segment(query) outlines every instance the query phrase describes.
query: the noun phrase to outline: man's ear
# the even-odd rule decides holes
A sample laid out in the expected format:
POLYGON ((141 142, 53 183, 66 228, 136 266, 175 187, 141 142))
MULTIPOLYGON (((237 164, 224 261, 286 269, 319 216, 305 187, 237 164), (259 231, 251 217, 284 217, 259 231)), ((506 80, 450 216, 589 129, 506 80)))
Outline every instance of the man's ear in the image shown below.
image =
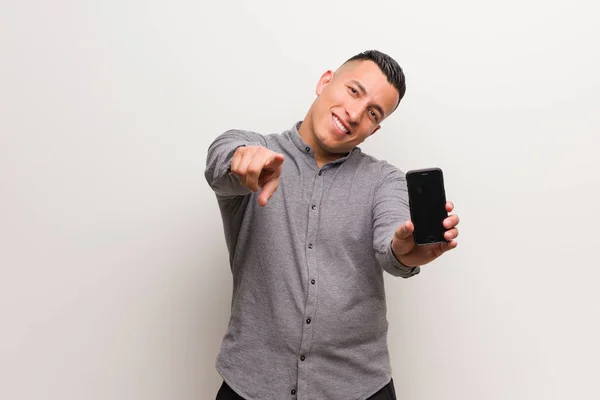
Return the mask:
POLYGON ((325 87, 331 82, 334 76, 334 72, 332 70, 328 70, 321 76, 319 80, 316 88, 316 92, 317 96, 320 96, 325 87))
POLYGON ((378 125, 373 131, 370 135, 370 136, 374 134, 376 132, 381 128, 381 125, 378 125))

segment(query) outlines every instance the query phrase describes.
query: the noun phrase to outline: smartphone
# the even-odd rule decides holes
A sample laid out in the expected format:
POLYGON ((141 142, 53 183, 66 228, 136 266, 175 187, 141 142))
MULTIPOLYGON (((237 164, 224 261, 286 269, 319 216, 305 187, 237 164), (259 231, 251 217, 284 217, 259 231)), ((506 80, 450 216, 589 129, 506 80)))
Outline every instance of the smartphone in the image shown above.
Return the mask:
POLYGON ((446 200, 443 176, 443 171, 439 168, 428 168, 424 169, 407 171, 406 175, 411 219, 414 225, 414 230, 413 234, 414 240, 417 245, 427 245, 448 242, 444 237, 446 229, 443 225, 443 221, 449 216, 446 210, 446 200))

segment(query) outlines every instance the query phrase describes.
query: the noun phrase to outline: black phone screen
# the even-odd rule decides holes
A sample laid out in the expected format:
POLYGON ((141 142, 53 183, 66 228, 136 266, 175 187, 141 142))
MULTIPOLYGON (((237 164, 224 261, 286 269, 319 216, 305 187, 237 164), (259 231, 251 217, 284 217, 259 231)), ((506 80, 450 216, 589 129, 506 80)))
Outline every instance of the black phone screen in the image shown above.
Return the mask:
POLYGON ((410 171, 406 173, 411 219, 415 228, 413 235, 416 244, 427 244, 445 242, 444 234, 446 230, 443 225, 443 221, 448 215, 445 207, 446 201, 442 170, 437 168, 410 171))

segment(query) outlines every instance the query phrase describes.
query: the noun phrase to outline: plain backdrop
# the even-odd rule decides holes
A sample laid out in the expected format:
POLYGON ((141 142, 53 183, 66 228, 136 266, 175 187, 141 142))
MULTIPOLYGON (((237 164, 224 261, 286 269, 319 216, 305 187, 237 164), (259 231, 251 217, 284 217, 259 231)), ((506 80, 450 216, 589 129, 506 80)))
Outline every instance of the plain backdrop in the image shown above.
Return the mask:
POLYGON ((419 276, 406 280, 386 275, 390 321, 389 342, 398 398, 419 400, 598 399, 600 363, 599 217, 600 71, 598 3, 584 0, 424 1, 163 1, 33 1, 1 0, 0 15, 0 398, 9 400, 58 399, 118 400, 213 399, 221 381, 213 366, 229 316, 231 278, 218 206, 203 176, 207 147, 217 135, 232 127, 266 133, 285 131, 306 114, 319 76, 361 50, 376 48, 396 58, 406 73, 408 91, 400 107, 361 148, 366 152, 406 170, 434 166, 444 169, 447 194, 461 218, 459 248, 423 268, 419 276))

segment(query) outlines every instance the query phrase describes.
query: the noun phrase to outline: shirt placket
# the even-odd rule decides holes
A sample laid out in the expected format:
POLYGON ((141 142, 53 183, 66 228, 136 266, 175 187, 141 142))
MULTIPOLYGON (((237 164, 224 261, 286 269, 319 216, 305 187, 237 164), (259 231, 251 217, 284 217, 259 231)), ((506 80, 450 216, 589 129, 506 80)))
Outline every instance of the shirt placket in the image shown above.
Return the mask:
POLYGON ((309 353, 312 345, 313 331, 315 322, 313 320, 315 314, 317 301, 318 277, 316 251, 319 244, 316 242, 318 230, 318 224, 325 171, 321 168, 316 174, 312 194, 310 201, 309 208, 307 229, 306 254, 308 278, 307 287, 307 297, 303 319, 303 327, 301 344, 298 356, 298 384, 297 393, 298 399, 305 400, 309 400, 309 395, 308 391, 309 383, 309 353))

